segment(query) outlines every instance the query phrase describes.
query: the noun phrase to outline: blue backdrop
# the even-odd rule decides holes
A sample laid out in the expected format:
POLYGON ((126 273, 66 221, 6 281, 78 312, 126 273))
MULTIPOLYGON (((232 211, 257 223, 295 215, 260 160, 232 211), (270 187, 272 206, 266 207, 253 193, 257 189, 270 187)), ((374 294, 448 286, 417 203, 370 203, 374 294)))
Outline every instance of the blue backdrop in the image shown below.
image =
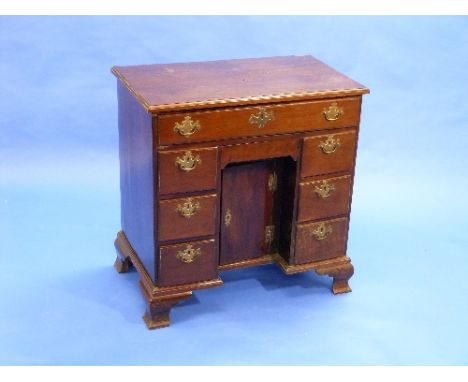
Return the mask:
POLYGON ((468 263, 467 258, 468 122, 468 17, 0 17, 0 364, 328 364, 335 365, 468 364, 468 263), (112 267, 115 255, 113 241, 120 224, 116 82, 110 71, 112 65, 177 62, 310 53, 372 89, 364 99, 348 253, 356 268, 351 294, 333 296, 330 291, 331 279, 310 273, 287 277, 273 265, 223 273, 224 287, 196 292, 194 298, 173 309, 171 328, 148 332, 141 318, 144 308, 135 272, 118 276, 112 267))

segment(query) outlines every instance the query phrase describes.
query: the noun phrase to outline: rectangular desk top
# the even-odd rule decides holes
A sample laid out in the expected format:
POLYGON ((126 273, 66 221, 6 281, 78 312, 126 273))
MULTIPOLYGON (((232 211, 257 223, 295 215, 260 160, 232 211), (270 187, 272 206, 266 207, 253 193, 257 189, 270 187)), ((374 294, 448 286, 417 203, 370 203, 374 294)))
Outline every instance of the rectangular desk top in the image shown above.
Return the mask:
POLYGON ((311 56, 286 56, 282 57, 257 58, 186 63, 146 65, 113 67, 112 72, 129 90, 134 95, 147 111, 155 113, 216 107, 249 105, 262 103, 296 101, 324 98, 359 95, 370 92, 366 87, 354 81, 311 56))

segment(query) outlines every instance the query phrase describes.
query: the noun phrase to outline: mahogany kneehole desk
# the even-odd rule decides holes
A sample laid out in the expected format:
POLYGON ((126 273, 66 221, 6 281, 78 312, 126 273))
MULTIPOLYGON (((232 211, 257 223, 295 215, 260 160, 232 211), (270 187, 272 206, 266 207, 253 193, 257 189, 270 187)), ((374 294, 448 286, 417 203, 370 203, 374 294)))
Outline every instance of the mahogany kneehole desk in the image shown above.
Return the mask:
POLYGON ((333 293, 351 292, 348 281, 353 274, 353 267, 346 252, 352 191, 362 95, 370 91, 309 55, 207 62, 114 67, 112 71, 118 79, 118 97, 122 227, 115 242, 118 254, 114 268, 123 273, 133 264, 140 274, 140 284, 147 306, 144 319, 149 329, 168 326, 170 309, 180 301, 191 296, 194 290, 218 286, 223 283, 219 276, 221 270, 275 263, 287 274, 313 270, 319 274, 333 276, 333 293))

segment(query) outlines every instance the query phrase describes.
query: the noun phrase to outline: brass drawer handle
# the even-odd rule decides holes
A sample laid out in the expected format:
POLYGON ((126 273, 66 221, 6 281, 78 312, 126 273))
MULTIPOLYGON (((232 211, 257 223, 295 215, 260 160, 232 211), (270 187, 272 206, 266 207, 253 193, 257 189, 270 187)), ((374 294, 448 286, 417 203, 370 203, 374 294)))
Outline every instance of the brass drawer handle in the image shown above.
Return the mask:
POLYGON ((271 245, 275 237, 275 227, 274 225, 270 225, 265 227, 265 237, 264 241, 266 245, 271 245))
POLYGON ((201 255, 201 248, 194 249, 192 245, 188 244, 190 245, 187 245, 186 249, 182 251, 178 251, 176 257, 181 261, 185 263, 192 263, 195 259, 197 257, 201 255))
POLYGON ((344 111, 343 107, 338 107, 337 103, 333 102, 328 108, 324 108, 322 112, 322 114, 327 121, 335 121, 339 119, 344 113, 344 111))
POLYGON ((320 185, 316 185, 314 189, 314 191, 320 198, 325 199, 329 197, 336 189, 335 185, 333 184, 328 183, 328 181, 324 180, 320 185))
POLYGON ((268 187, 269 191, 273 193, 274 192, 276 191, 278 182, 278 178, 276 172, 273 172, 273 173, 269 175, 268 182, 268 187))
POLYGON ((316 225, 315 225, 313 230, 312 231, 312 235, 313 235, 315 239, 320 241, 326 239, 333 231, 332 226, 324 223, 320 223, 316 225))
POLYGON ((339 138, 336 138, 336 139, 332 136, 328 136, 326 140, 325 141, 321 141, 318 147, 321 148, 322 152, 326 154, 330 154, 333 153, 340 147, 341 143, 339 138))
POLYGON ((182 122, 183 123, 176 122, 174 127, 174 131, 185 137, 190 136, 196 132, 196 131, 200 130, 201 126, 199 121, 193 121, 190 116, 186 116, 182 122))
POLYGON ((267 123, 274 120, 274 113, 271 111, 267 111, 265 107, 261 107, 258 113, 254 114, 251 115, 249 119, 249 123, 258 125, 258 128, 264 128, 267 123))
POLYGON ((193 216, 197 211, 201 209, 200 203, 196 201, 194 203, 192 198, 187 198, 182 204, 178 204, 176 211, 182 216, 186 218, 189 218, 193 216))
POLYGON ((176 159, 175 164, 182 170, 188 172, 194 170, 197 165, 201 163, 201 159, 198 155, 194 156, 193 156, 191 151, 187 151, 182 158, 178 157, 176 159))

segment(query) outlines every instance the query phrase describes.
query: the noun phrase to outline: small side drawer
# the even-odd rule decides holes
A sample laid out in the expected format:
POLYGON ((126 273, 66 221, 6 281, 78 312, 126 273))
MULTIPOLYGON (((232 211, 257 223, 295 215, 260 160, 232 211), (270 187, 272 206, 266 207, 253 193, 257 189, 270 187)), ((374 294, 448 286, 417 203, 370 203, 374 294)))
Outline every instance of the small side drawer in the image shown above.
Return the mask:
POLYGON ((181 239, 185 238, 203 236, 214 235, 215 231, 216 211, 216 204, 217 198, 216 194, 212 194, 201 196, 163 200, 159 202, 159 215, 158 220, 159 240, 161 241, 181 239))
POLYGON ((217 180, 217 155, 218 149, 215 147, 212 148, 187 150, 167 151, 159 151, 159 188, 160 194, 170 194, 174 193, 199 191, 216 189, 217 180))
POLYGON ((305 138, 303 148, 301 177, 306 177, 331 173, 345 171, 349 171, 353 168, 356 148, 356 131, 350 131, 341 133, 322 135, 305 138))
POLYGON ((232 138, 272 135, 345 127, 358 126, 360 119, 360 97, 327 100, 270 104, 255 106, 222 109, 184 113, 176 113, 164 114, 159 117, 158 123, 160 144, 165 145, 209 141, 232 138))
POLYGON ((300 222, 342 215, 349 213, 350 202, 351 176, 347 175, 346 176, 326 178, 309 182, 301 182, 299 188, 299 205, 298 220, 300 222))
POLYGON ((295 264, 302 264, 332 258, 345 255, 348 230, 348 218, 340 218, 331 220, 297 225, 295 259, 295 264))
POLYGON ((214 279, 218 277, 217 268, 217 253, 214 239, 210 240, 190 242, 181 244, 165 246, 161 246, 159 252, 159 261, 158 286, 171 286, 192 283, 214 279))

